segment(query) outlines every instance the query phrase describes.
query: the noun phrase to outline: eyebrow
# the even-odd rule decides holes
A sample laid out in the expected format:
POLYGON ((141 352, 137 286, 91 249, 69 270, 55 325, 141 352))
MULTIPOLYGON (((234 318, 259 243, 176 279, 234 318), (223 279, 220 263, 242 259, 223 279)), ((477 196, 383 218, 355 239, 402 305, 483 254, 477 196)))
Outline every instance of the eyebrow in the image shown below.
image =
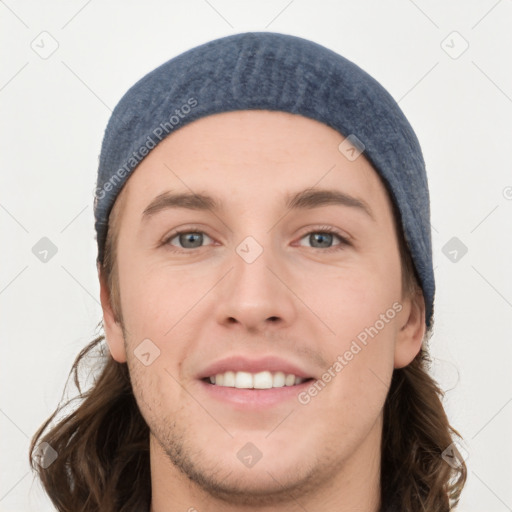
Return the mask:
MULTIPOLYGON (((362 200, 349 195, 338 190, 328 189, 310 188, 294 193, 288 193, 285 197, 285 207, 292 210, 302 210, 318 208, 323 206, 332 205, 339 205, 354 208, 368 215, 371 219, 376 220, 368 204, 362 200)), ((143 212, 142 217, 143 222, 147 220, 163 210, 183 208, 191 210, 220 212, 224 210, 224 203, 221 201, 209 195, 202 193, 173 193, 168 191, 156 196, 143 212)))

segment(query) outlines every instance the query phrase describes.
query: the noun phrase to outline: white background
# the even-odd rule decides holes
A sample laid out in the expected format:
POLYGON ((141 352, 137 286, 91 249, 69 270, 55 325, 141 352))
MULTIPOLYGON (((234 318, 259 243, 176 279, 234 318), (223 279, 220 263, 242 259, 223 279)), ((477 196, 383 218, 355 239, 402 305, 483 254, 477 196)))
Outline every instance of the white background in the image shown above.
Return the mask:
POLYGON ((4 1, 0 2, 0 56, 1 152, 0 215, 3 256, 0 268, 1 345, 0 364, 0 511, 53 511, 28 468, 29 437, 58 404, 69 369, 78 351, 92 338, 101 315, 95 262, 96 248, 92 205, 100 144, 111 109, 136 80, 171 57, 208 40, 237 32, 268 30, 302 36, 333 49, 361 66, 383 84, 400 104, 419 137, 426 160, 431 194, 434 258, 437 287, 435 333, 431 342, 435 375, 446 394, 445 403, 451 423, 464 437, 468 453, 469 478, 458 510, 466 512, 503 512, 512 510, 512 380, 510 370, 512 355, 512 66, 512 0, 451 1, 397 0, 387 2, 295 0, 237 2, 233 0, 151 1, 4 1), (45 264, 35 257, 31 248, 44 236, 57 245, 58 253, 45 264), (455 236, 469 249, 456 263, 447 258, 441 248, 455 236), (57 51, 44 60, 35 50, 48 51, 58 43, 57 51), (457 58, 465 42, 470 46, 457 58))

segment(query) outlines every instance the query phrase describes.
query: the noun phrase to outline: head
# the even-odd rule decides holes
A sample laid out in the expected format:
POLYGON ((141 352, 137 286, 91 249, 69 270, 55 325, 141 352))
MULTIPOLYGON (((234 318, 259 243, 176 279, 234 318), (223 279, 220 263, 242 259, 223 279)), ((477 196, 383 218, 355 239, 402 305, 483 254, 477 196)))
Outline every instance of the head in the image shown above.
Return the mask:
POLYGON ((61 455, 41 476, 55 503, 77 506, 88 492, 89 509, 116 510, 149 503, 151 473, 184 478, 202 492, 227 502, 275 503, 289 493, 305 492, 361 471, 369 463, 379 470, 378 492, 383 508, 398 498, 404 510, 445 510, 457 500, 465 480, 465 465, 453 469, 440 456, 457 432, 451 428, 441 403, 442 392, 428 374, 428 339, 432 332, 425 295, 404 234, 402 213, 395 202, 393 191, 364 153, 352 160, 339 149, 350 141, 337 130, 321 121, 289 112, 254 109, 215 113, 195 120, 163 139, 139 164, 119 192, 109 215, 103 257, 98 266, 105 337, 97 337, 75 361, 75 372, 81 359, 101 345, 106 349, 97 381, 78 409, 43 438, 61 455), (276 358, 295 367, 307 381, 289 388, 289 397, 260 408, 226 402, 209 377, 216 376, 210 365, 231 356, 252 359, 276 358), (250 468, 240 461, 245 449, 262 458, 250 468), (170 194, 188 194, 179 203, 170 208, 170 194), (136 482, 136 489, 120 482, 136 482), (336 203, 328 191, 338 193, 336 203))
POLYGON ((398 241, 391 204, 381 181, 363 156, 351 162, 337 150, 343 139, 336 131, 316 121, 283 112, 245 111, 219 114, 198 120, 168 137, 142 163, 126 184, 118 214, 114 266, 115 316, 105 279, 102 288, 106 335, 114 360, 127 364, 140 411, 151 429, 154 445, 190 476, 221 492, 243 491, 247 496, 268 490, 268 471, 272 470, 283 487, 293 466, 303 468, 289 480, 290 487, 319 484, 311 476, 324 479, 345 459, 350 457, 380 421, 393 369, 408 365, 420 351, 425 329, 425 309, 422 293, 410 293, 403 285, 398 241), (319 379, 366 329, 385 316, 384 329, 360 346, 360 351, 318 396, 306 404, 287 400, 267 411, 235 410, 214 400, 204 388, 205 371, 212 363, 228 356, 281 357, 302 369, 308 378, 319 379), (192 192, 216 198, 223 210, 156 209, 145 214, 151 203, 166 193, 187 194, 192 192), (364 205, 327 204, 298 208, 287 208, 286 199, 302 191, 311 193, 321 189, 340 192, 364 205), (249 441, 268 457, 249 470, 240 465, 236 452, 249 441), (148 367, 137 358, 137 346, 149 338, 148 351, 161 353, 148 367), (250 235, 249 251, 263 251, 254 261, 244 259, 240 244, 250 235), (175 234, 176 228, 205 233, 196 241, 175 234), (295 417, 268 436, 269 431, 289 413, 293 405, 295 417), (324 226, 337 232, 324 235, 323 247, 316 239, 324 226), (282 466, 277 470, 272 455, 278 453, 282 466), (205 406, 230 434, 205 413, 205 406))

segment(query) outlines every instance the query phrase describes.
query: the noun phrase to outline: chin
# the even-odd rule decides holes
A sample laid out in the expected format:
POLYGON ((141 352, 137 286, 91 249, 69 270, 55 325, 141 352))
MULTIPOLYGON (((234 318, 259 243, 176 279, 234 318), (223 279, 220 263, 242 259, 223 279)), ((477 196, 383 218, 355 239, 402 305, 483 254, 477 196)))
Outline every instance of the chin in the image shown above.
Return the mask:
POLYGON ((199 467, 192 471, 190 466, 186 476, 214 498, 228 503, 242 505, 276 505, 280 503, 289 501, 291 497, 301 494, 312 484, 312 475, 305 472, 303 466, 300 475, 297 471, 297 463, 291 463, 287 470, 278 471, 272 464, 264 464, 260 461, 257 465, 252 468, 241 467, 237 464, 223 465, 223 472, 202 471, 199 467))

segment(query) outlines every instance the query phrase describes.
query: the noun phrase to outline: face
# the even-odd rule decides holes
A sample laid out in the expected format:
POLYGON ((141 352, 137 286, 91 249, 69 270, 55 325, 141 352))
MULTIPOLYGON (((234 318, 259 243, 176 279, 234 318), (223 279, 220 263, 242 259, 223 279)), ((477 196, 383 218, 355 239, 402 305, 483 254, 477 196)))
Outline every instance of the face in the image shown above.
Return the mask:
POLYGON ((137 403, 151 431, 152 472, 173 479, 186 478, 212 496, 254 500, 289 492, 301 493, 325 487, 379 462, 382 410, 394 368, 407 365, 419 351, 424 332, 424 306, 421 299, 402 296, 400 257, 390 201, 378 176, 364 156, 349 159, 338 147, 345 138, 332 128, 313 120, 283 112, 239 111, 210 116, 191 123, 166 138, 142 161, 122 191, 124 203, 119 223, 117 258, 120 300, 124 329, 112 319, 105 283, 101 282, 107 339, 114 359, 128 364, 137 403))

